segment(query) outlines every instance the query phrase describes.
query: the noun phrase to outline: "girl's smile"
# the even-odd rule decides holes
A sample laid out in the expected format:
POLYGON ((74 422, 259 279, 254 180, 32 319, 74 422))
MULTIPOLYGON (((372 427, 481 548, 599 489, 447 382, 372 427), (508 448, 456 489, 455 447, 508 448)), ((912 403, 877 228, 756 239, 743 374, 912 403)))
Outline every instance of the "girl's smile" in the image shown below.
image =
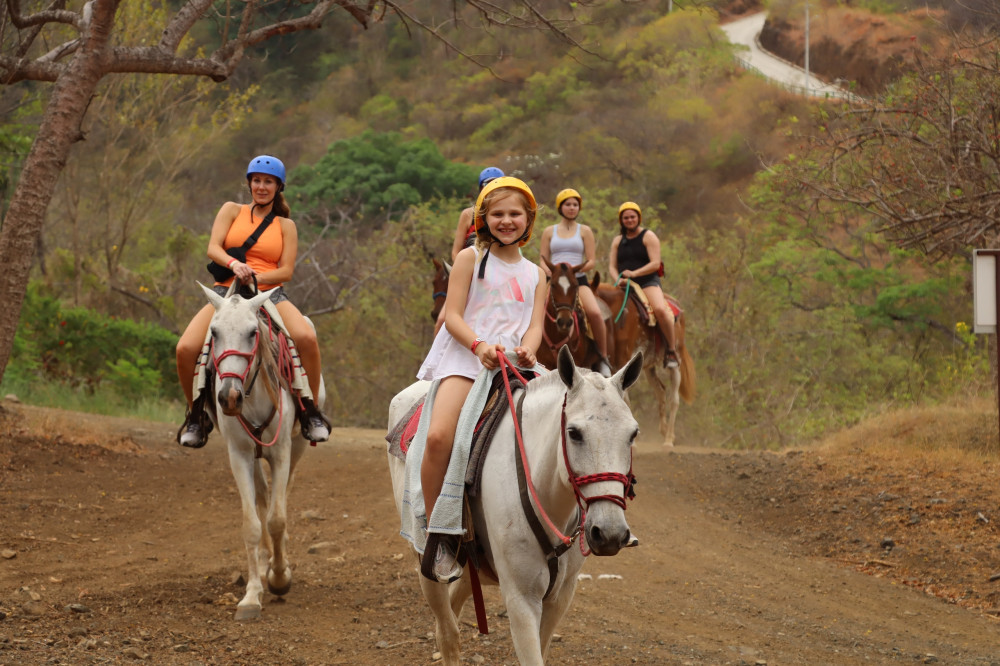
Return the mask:
POLYGON ((517 241, 524 233, 527 227, 527 213, 520 197, 513 192, 494 201, 486 216, 489 228, 493 235, 502 243, 507 244, 517 241))

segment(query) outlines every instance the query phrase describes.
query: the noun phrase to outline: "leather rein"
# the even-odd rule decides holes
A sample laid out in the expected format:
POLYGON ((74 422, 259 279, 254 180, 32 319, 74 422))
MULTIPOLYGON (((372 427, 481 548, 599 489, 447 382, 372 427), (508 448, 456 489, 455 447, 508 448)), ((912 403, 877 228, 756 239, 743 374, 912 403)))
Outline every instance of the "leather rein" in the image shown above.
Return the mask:
MULTIPOLYGON (((244 396, 250 395, 261 368, 259 355, 260 333, 259 327, 255 333, 254 344, 249 352, 232 349, 227 349, 217 356, 213 338, 210 351, 216 374, 219 379, 236 378, 246 386, 244 396), (222 372, 219 366, 220 362, 231 356, 246 359, 246 366, 242 373, 234 372, 222 372), (248 384, 246 380, 252 369, 253 373, 248 384)), ((271 447, 278 441, 284 416, 283 400, 276 406, 272 403, 271 413, 262 424, 256 426, 248 423, 241 413, 236 417, 243 429, 257 446, 257 457, 260 457, 260 447, 271 447), (278 422, 273 439, 269 442, 262 441, 261 437, 265 429, 270 425, 277 413, 278 422)), ((285 333, 279 331, 277 335, 279 364, 278 362, 279 379, 284 379, 290 385, 294 375, 285 333)), ((275 333, 269 321, 270 339, 273 343, 275 333)), ((266 310, 261 311, 268 317, 266 310)))
POLYGON ((570 311, 573 322, 573 324, 566 336, 562 339, 555 342, 551 340, 546 330, 547 327, 543 327, 543 337, 552 352, 554 358, 556 357, 558 349, 564 344, 568 344, 576 332, 576 338, 571 347, 571 351, 576 352, 579 346, 581 338, 578 315, 574 300, 573 304, 559 303, 556 302, 550 286, 549 291, 548 304, 554 308, 555 312, 551 314, 549 307, 546 307, 545 312, 546 319, 551 322, 556 322, 560 311, 570 311))
MULTIPOLYGON (((626 501, 635 498, 633 486, 637 482, 630 463, 629 473, 603 472, 586 475, 575 474, 568 456, 566 428, 566 405, 568 397, 568 389, 564 396, 561 412, 560 430, 563 461, 578 504, 578 517, 576 529, 571 535, 566 535, 554 524, 545 511, 539 499, 532 480, 526 451, 521 431, 522 409, 526 391, 522 391, 515 405, 506 369, 510 369, 523 384, 527 383, 503 353, 499 356, 505 389, 513 419, 516 443, 515 458, 520 499, 527 519, 538 542, 547 558, 549 571, 549 583, 543 599, 547 598, 551 592, 558 574, 558 558, 569 549, 582 532, 588 507, 596 501, 610 501, 627 510, 626 501), (604 481, 616 481, 623 484, 622 495, 609 494, 593 496, 585 496, 581 490, 582 486, 604 481), (543 525, 542 521, 556 535, 560 543, 553 545, 543 525), (530 504, 533 497, 537 512, 530 504)), ((590 553, 581 538, 579 545, 582 554, 587 557, 590 553)))

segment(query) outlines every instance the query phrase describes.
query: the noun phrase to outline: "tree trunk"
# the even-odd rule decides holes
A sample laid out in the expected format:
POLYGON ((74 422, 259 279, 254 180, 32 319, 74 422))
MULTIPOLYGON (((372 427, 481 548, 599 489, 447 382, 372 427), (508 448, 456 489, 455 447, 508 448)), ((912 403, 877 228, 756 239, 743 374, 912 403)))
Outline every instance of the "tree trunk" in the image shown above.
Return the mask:
POLYGON ((35 139, 32 145, 0 231, 0 301, 3 313, 0 317, 0 380, 2 380, 10 356, 31 269, 48 206, 73 144, 82 138, 81 124, 92 95, 103 75, 102 58, 107 46, 118 0, 99 0, 93 3, 94 9, 85 43, 56 81, 35 139))

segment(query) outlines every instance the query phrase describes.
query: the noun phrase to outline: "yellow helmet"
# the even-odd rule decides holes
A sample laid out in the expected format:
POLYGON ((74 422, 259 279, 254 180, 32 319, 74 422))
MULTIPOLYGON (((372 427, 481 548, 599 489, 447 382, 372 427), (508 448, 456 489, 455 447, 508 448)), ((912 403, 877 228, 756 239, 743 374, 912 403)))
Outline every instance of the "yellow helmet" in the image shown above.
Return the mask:
POLYGON ((525 196, 528 202, 528 223, 525 234, 518 243, 519 247, 525 245, 530 239, 532 233, 537 205, 536 199, 528 185, 518 178, 507 176, 496 178, 486 184, 478 196, 474 211, 474 225, 477 235, 489 233, 489 229, 483 217, 484 213, 483 206, 487 195, 496 190, 506 188, 517 190, 525 196))
POLYGON ((556 211, 560 213, 561 205, 569 198, 576 198, 582 206, 582 197, 575 189, 564 189, 556 195, 555 203, 556 205, 556 211))
POLYGON ((618 219, 620 224, 622 215, 626 210, 634 210, 638 214, 640 223, 641 223, 642 219, 642 213, 640 207, 635 202, 628 201, 620 205, 618 212, 618 219))

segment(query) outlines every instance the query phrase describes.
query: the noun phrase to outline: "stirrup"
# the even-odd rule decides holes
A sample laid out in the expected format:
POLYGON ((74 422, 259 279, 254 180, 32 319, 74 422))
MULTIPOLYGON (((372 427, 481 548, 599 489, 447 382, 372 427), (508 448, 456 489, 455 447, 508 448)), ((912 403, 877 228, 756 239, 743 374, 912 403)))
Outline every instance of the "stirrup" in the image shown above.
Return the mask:
POLYGON ((671 369, 679 367, 679 361, 676 353, 674 349, 669 349, 665 351, 664 360, 664 366, 671 369))

